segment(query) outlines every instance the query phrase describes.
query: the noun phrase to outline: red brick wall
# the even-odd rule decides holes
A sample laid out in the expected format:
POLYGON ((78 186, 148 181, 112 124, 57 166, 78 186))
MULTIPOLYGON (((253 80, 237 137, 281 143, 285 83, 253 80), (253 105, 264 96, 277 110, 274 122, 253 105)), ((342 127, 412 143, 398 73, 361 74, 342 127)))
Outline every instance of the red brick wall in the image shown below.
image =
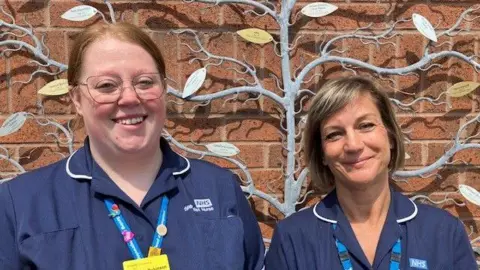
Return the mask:
MULTIPOLYGON (((280 60, 274 55, 272 43, 263 46, 248 44, 234 32, 249 27, 257 27, 275 34, 279 29, 272 18, 242 15, 243 5, 217 6, 176 1, 113 1, 117 16, 142 27, 151 34, 163 51, 168 67, 167 74, 178 83, 171 85, 181 89, 190 74, 202 66, 199 62, 189 63, 193 55, 181 42, 193 43, 190 36, 169 34, 170 29, 189 28, 198 30, 205 45, 211 52, 239 58, 245 57, 249 63, 255 65, 266 88, 275 89, 275 82, 268 74, 280 75, 280 60)), ((193 142, 230 141, 241 150, 240 158, 247 164, 259 188, 268 191, 267 182, 271 190, 281 195, 283 187, 282 154, 279 116, 273 102, 264 97, 254 102, 243 103, 248 96, 240 95, 236 101, 216 100, 207 106, 194 108, 196 103, 186 102, 181 105, 169 103, 169 119, 165 126, 177 139, 189 145, 193 142)), ((412 13, 420 13, 441 29, 445 29, 454 24, 460 13, 478 1, 474 0, 387 1, 347 0, 343 1, 325 1, 337 4, 339 9, 327 17, 316 19, 301 18, 290 30, 303 36, 292 58, 292 63, 299 65, 301 53, 307 62, 313 59, 325 31, 327 38, 373 23, 373 28, 382 29, 395 20, 410 17, 412 13)), ((412 142, 406 146, 410 157, 406 169, 413 169, 428 165, 440 157, 461 124, 480 112, 478 90, 469 96, 451 99, 452 108, 422 103, 414 106, 415 113, 400 111, 399 117, 404 129, 411 130, 412 142)), ((41 113, 37 105, 41 100, 46 115, 62 123, 74 117, 73 106, 63 97, 41 97, 35 93, 53 77, 49 76, 37 76, 28 84, 10 86, 5 80, 26 80, 36 68, 26 63, 32 56, 26 52, 9 54, 0 60, 0 122, 15 112, 24 111, 36 114, 41 113)), ((101 21, 98 17, 82 22, 72 22, 61 19, 60 15, 80 2, 71 0, 53 1, 3 1, 0 5, 15 17, 19 25, 25 25, 23 15, 33 27, 38 37, 45 33, 45 41, 52 59, 67 64, 68 48, 72 36, 86 26, 101 21)), ((422 49, 426 41, 410 22, 399 24, 396 31, 402 35, 391 39, 397 47, 364 45, 357 40, 346 40, 335 45, 339 49, 350 49, 344 55, 385 67, 399 67, 414 63, 422 56, 422 49)), ((396 86, 390 87, 387 81, 382 82, 392 96, 406 102, 414 100, 400 91, 436 97, 454 83, 465 80, 477 80, 477 72, 465 63, 453 58, 446 58, 435 61, 443 66, 403 77, 391 76, 396 86)), ((471 164, 450 166, 438 172, 442 177, 411 178, 407 183, 396 184, 405 192, 430 195, 431 199, 441 199, 447 195, 461 203, 466 201, 457 193, 459 183, 464 183, 480 189, 480 150, 469 150, 458 153, 455 157, 471 164)), ((44 135, 50 130, 29 120, 17 133, 0 138, 0 142, 26 170, 38 168, 61 158, 59 153, 68 154, 66 147, 58 148, 53 137, 44 135)), ((444 50, 450 47, 466 54, 479 54, 479 39, 480 20, 465 23, 470 30, 452 38, 444 37, 438 42, 451 41, 434 51, 444 50)), ((224 68, 212 67, 208 69, 208 78, 199 94, 212 93, 242 83, 234 81, 235 73, 224 68)), ((479 208, 470 203, 465 207, 459 207, 452 203, 445 203, 440 206, 463 219, 467 225, 473 225, 473 237, 477 236, 480 215, 479 208)), ((282 217, 264 201, 253 199, 265 236, 270 237, 275 220, 282 217)), ((329 63, 316 69, 324 74, 321 80, 314 81, 307 86, 314 91, 326 79, 349 73, 337 64, 329 63)), ((6 177, 16 173, 16 169, 7 161, 0 161, 1 176, 6 177)), ((95 1, 91 4, 103 12, 109 11, 102 1, 95 1)), ((84 134, 80 129, 76 134, 76 148, 81 144, 84 134)), ((474 134, 479 128, 478 124, 466 130, 465 136, 474 134)), ((313 1, 298 1, 296 11, 305 5, 313 1)), ((224 161, 217 161, 223 166, 235 169, 233 165, 224 161)), ((0 13, 0 19, 10 22, 9 18, 0 13)), ((168 100, 179 100, 169 95, 168 100)))

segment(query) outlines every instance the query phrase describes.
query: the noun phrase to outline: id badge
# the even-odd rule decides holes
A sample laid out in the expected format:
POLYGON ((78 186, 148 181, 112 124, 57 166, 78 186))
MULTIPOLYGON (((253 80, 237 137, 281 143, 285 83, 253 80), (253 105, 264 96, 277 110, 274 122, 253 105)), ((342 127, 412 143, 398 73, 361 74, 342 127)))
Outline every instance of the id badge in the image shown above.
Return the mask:
POLYGON ((170 270, 169 262, 168 259, 167 255, 163 255, 144 258, 143 259, 131 260, 123 262, 123 270, 170 270))

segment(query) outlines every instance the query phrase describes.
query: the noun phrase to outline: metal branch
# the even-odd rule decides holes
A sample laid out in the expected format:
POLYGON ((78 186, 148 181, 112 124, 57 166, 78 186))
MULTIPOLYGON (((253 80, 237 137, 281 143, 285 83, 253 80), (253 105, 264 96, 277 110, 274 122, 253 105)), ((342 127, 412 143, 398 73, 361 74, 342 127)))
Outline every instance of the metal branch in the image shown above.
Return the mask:
POLYGON ((198 107, 204 107, 209 105, 211 101, 212 100, 208 100, 200 103, 195 104, 191 109, 190 112, 194 112, 198 107))
POLYGON ((476 6, 478 7, 470 8, 468 9, 463 12, 462 13, 455 23, 448 29, 438 34, 437 37, 440 37, 444 35, 450 35, 451 33, 452 32, 456 30, 465 19, 467 15, 475 11, 480 9, 480 6, 476 6))
POLYGON ((338 36, 334 38, 333 38, 327 42, 321 51, 321 55, 325 55, 329 53, 329 49, 333 44, 334 43, 343 39, 350 39, 371 40, 377 42, 381 39, 385 39, 392 38, 388 36, 394 29, 398 23, 401 23, 410 21, 410 19, 403 19, 397 21, 384 31, 377 35, 368 35, 356 34, 362 30, 369 30, 372 24, 370 24, 364 27, 361 27, 357 29, 352 33, 338 36))
MULTIPOLYGON (((438 169, 443 166, 458 152, 467 149, 480 149, 480 144, 473 144, 475 143, 467 144, 455 143, 445 154, 436 161, 428 166, 420 169, 408 171, 398 171, 393 174, 399 177, 405 178, 410 177, 419 176, 423 178, 426 178, 425 174, 432 172, 438 169)), ((437 177, 441 178, 438 174, 437 177)))
POLYGON ((275 80, 277 88, 281 90, 283 93, 284 91, 284 90, 281 86, 280 80, 277 75, 273 74, 275 73, 270 73, 269 76, 273 78, 275 80))
POLYGON ((448 197, 448 194, 446 194, 444 199, 439 201, 432 200, 430 197, 423 195, 419 194, 421 195, 416 195, 412 197, 410 197, 410 200, 415 201, 421 199, 427 200, 428 201, 434 204, 438 205, 443 204, 448 202, 452 202, 456 205, 462 207, 466 206, 465 205, 465 203, 459 203, 454 199, 450 198, 446 198, 448 197))
POLYGON ((255 9, 249 9, 251 10, 247 10, 242 13, 245 15, 247 15, 251 13, 255 14, 257 16, 262 17, 268 14, 265 10, 263 13, 259 13, 254 10, 255 9))
POLYGON ((315 93, 312 91, 308 89, 301 89, 303 90, 299 90, 297 93, 297 96, 301 96, 305 94, 307 95, 314 96, 315 96, 315 93))
MULTIPOLYGON (((58 62, 49 58, 49 56, 44 54, 43 51, 45 46, 43 44, 34 34, 32 30, 19 26, 15 24, 10 24, 0 20, 0 27, 5 27, 14 30, 16 30, 31 38, 33 42, 33 46, 27 42, 15 40, 8 40, 0 41, 0 47, 4 46, 8 47, 12 46, 19 49, 23 49, 29 53, 35 58, 43 62, 49 66, 58 68, 59 72, 63 72, 67 69, 67 65, 58 62)), ((6 13, 2 9, 2 12, 6 13)))
MULTIPOLYGON (((241 87, 237 87, 231 88, 214 93, 210 94, 201 95, 197 95, 189 97, 188 100, 193 101, 204 101, 208 100, 221 98, 227 96, 238 93, 260 93, 263 95, 268 97, 277 103, 281 105, 283 104, 283 99, 279 96, 271 91, 269 91, 263 88, 254 86, 255 87, 249 86, 243 86, 241 87)), ((175 89, 169 86, 167 92, 179 98, 182 98, 182 93, 175 89)))
MULTIPOLYGON (((112 5, 109 0, 104 0, 104 1, 108 8, 111 20, 111 21, 114 25, 116 23, 115 14, 114 10, 113 9, 112 5)), ((104 19, 105 21, 105 17, 103 17, 103 13, 102 16, 104 19)))
POLYGON ((50 72, 50 71, 39 69, 37 69, 37 70, 31 73, 28 80, 24 81, 12 81, 11 85, 13 86, 14 85, 18 83, 22 84, 26 84, 30 83, 35 76, 39 74, 44 74, 54 76, 59 74, 63 72, 63 71, 50 72))
POLYGON ((309 195, 315 193, 313 192, 315 191, 311 190, 307 192, 306 192, 303 197, 304 198, 302 198, 298 201, 294 204, 296 205, 299 205, 304 203, 306 200, 308 196, 309 195))
POLYGON ((317 73, 313 74, 308 80, 302 82, 303 84, 307 84, 311 82, 314 78, 323 76, 323 73, 317 73))
MULTIPOLYGON (((58 123, 54 121, 50 120, 46 118, 40 118, 31 113, 27 113, 27 115, 31 117, 41 126, 53 126, 60 130, 65 136, 66 138, 65 140, 61 140, 58 136, 58 134, 53 135, 58 139, 58 140, 60 144, 64 144, 68 145, 69 152, 71 155, 74 151, 73 150, 73 138, 71 134, 65 127, 58 123)), ((51 135, 54 133, 48 133, 51 135)))
POLYGON ((415 104, 421 101, 426 101, 434 105, 438 105, 447 104, 448 106, 448 102, 444 101, 440 102, 440 98, 445 95, 445 92, 443 92, 435 99, 434 99, 427 97, 420 97, 416 99, 409 103, 403 103, 396 99, 392 98, 390 98, 390 101, 396 105, 400 107, 410 107, 415 104))
POLYGON ((261 10, 273 17, 275 18, 277 17, 276 12, 267 6, 259 2, 258 2, 251 0, 183 0, 183 2, 188 3, 197 2, 204 3, 208 3, 217 5, 226 4, 235 4, 233 3, 249 5, 261 10))
POLYGON ((297 46, 298 44, 298 39, 299 41, 302 37, 303 39, 303 35, 299 35, 294 41, 292 45, 293 46, 291 46, 287 49, 290 51, 294 50, 297 46))
POLYGON ((457 58, 468 63, 477 69, 480 67, 480 64, 464 54, 456 51, 443 51, 436 53, 426 54, 417 62, 405 67, 393 68, 378 67, 378 66, 355 59, 347 57, 329 55, 318 58, 306 65, 297 78, 295 83, 299 84, 310 71, 317 66, 330 62, 336 62, 350 65, 372 71, 379 74, 388 75, 403 75, 414 74, 417 76, 419 75, 413 72, 421 68, 434 60, 449 57, 457 58))
POLYGON ((209 152, 192 149, 187 147, 176 140, 165 130, 163 132, 163 136, 166 140, 170 142, 180 149, 186 151, 186 152, 204 156, 211 156, 223 159, 232 163, 236 165, 244 174, 247 179, 247 186, 242 186, 242 191, 250 195, 254 195, 267 201, 280 211, 282 211, 284 207, 280 201, 274 197, 259 190, 255 188, 252 176, 251 175, 246 166, 235 159, 228 157, 220 156, 216 154, 209 152))
POLYGON ((256 71, 253 67, 253 70, 248 63, 243 62, 231 57, 221 56, 213 54, 206 49, 200 40, 195 30, 189 29, 183 29, 181 30, 172 30, 173 33, 178 34, 183 34, 185 33, 193 36, 196 44, 199 48, 199 50, 193 50, 189 45, 185 45, 193 51, 197 53, 201 52, 206 55, 206 58, 199 60, 205 61, 211 58, 216 59, 221 61, 230 62, 241 66, 247 70, 249 74, 255 81, 254 83, 259 86, 261 85, 260 81, 257 76, 256 71))
POLYGON ((303 101, 309 96, 305 95, 303 96, 302 96, 299 102, 299 109, 295 111, 294 112, 295 116, 296 115, 302 112, 303 110, 303 104, 304 106, 303 101))

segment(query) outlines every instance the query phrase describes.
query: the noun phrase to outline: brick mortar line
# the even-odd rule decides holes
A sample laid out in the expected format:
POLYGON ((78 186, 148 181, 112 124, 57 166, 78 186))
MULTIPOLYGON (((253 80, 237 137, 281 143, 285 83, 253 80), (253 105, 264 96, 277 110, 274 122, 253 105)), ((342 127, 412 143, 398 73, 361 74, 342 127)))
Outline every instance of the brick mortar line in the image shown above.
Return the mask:
MULTIPOLYGON (((21 143, 7 143, 6 145, 2 145, 8 149, 17 149, 21 147, 59 147, 57 143, 51 142, 42 143, 34 142, 30 143, 25 142, 21 143)), ((82 146, 83 144, 82 142, 78 142, 73 144, 74 148, 76 146, 82 146)), ((68 148, 68 146, 62 146, 60 147, 68 148)))
MULTIPOLYGON (((323 25, 319 24, 318 30, 308 29, 300 29, 300 31, 290 31, 291 33, 302 34, 317 34, 319 33, 329 35, 335 34, 340 35, 353 33, 351 32, 357 29, 327 30, 321 29, 319 28, 323 25)), ((219 25, 218 27, 210 28, 200 28, 192 27, 197 31, 203 33, 216 33, 220 32, 227 33, 234 33, 239 30, 245 28, 241 27, 232 27, 219 25)), ((34 30, 42 31, 55 30, 70 31, 77 32, 82 31, 85 27, 59 26, 42 26, 34 27, 34 30)), ((164 28, 157 30, 149 28, 145 26, 139 26, 143 29, 148 32, 157 33, 163 33, 165 34, 172 30, 179 29, 188 29, 188 27, 176 28, 164 28)), ((395 33, 406 34, 417 34, 421 36, 421 33, 417 31, 414 27, 409 28, 404 28, 398 29, 394 31, 395 33)), ((467 32, 463 32, 458 36, 468 36, 471 32, 472 35, 480 33, 480 26, 467 32)), ((386 27, 381 29, 372 29, 375 31, 358 31, 359 34, 379 33, 387 29, 386 27)), ((266 29, 271 34, 279 35, 279 29, 266 29)), ((440 31, 448 29, 448 27, 435 29, 436 31, 440 31)), ((198 23, 193 24, 193 26, 202 25, 198 23)), ((390 23, 389 21, 381 22, 382 23, 390 23)), ((138 13, 134 14, 138 17, 138 13)), ((21 22, 20 25, 24 25, 21 22)), ((480 18, 479 21, 480 24, 480 18)))
MULTIPOLYGON (((254 120, 258 120, 265 119, 265 120, 276 119, 277 121, 278 114, 251 115, 247 114, 243 115, 240 114, 232 115, 228 113, 222 114, 217 113, 209 114, 194 114, 189 113, 185 114, 171 114, 166 118, 170 120, 177 119, 191 119, 195 118, 208 119, 222 118, 223 119, 247 119, 244 117, 249 117, 248 119, 254 120)), ((454 112, 448 115, 444 115, 447 111, 444 113, 416 113, 415 115, 411 114, 396 114, 397 118, 401 118, 432 117, 455 118, 462 117, 460 118, 469 117, 476 117, 480 112, 471 112, 467 114, 454 112)), ((298 116, 297 120, 301 119, 298 116)))
MULTIPOLYGON (((480 165, 469 165, 458 164, 454 165, 448 165, 448 167, 463 168, 478 169, 480 169, 480 165)), ((409 170, 414 170, 423 168, 426 166, 406 166, 402 169, 409 170)))

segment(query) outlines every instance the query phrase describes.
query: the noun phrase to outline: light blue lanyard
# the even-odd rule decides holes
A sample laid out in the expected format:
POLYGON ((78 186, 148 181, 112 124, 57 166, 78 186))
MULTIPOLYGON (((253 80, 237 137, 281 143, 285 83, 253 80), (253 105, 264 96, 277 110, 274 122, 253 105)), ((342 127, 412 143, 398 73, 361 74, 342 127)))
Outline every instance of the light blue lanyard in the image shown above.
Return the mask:
MULTIPOLYGON (((337 249, 340 260, 344 269, 345 270, 351 270, 353 269, 349 254, 347 249, 345 245, 339 241, 335 236, 335 240, 337 249)), ((398 238, 392 249, 392 251, 390 261, 390 270, 399 270, 400 268, 401 252, 401 240, 402 239, 398 238)), ((336 228, 336 224, 332 224, 333 229, 335 230, 336 228)))
MULTIPOLYGON (((124 238, 124 239, 131 254, 134 259, 140 259, 145 258, 130 228, 126 222, 120 210, 116 204, 110 199, 105 199, 104 202, 107 209, 110 217, 112 217, 118 229, 124 238)), ((166 226, 167 220, 167 215, 169 200, 167 196, 163 196, 160 210, 157 222, 157 228, 160 226, 166 226)), ((164 236, 160 235, 157 231, 154 233, 154 237, 152 241, 152 247, 161 248, 163 241, 164 236)))

